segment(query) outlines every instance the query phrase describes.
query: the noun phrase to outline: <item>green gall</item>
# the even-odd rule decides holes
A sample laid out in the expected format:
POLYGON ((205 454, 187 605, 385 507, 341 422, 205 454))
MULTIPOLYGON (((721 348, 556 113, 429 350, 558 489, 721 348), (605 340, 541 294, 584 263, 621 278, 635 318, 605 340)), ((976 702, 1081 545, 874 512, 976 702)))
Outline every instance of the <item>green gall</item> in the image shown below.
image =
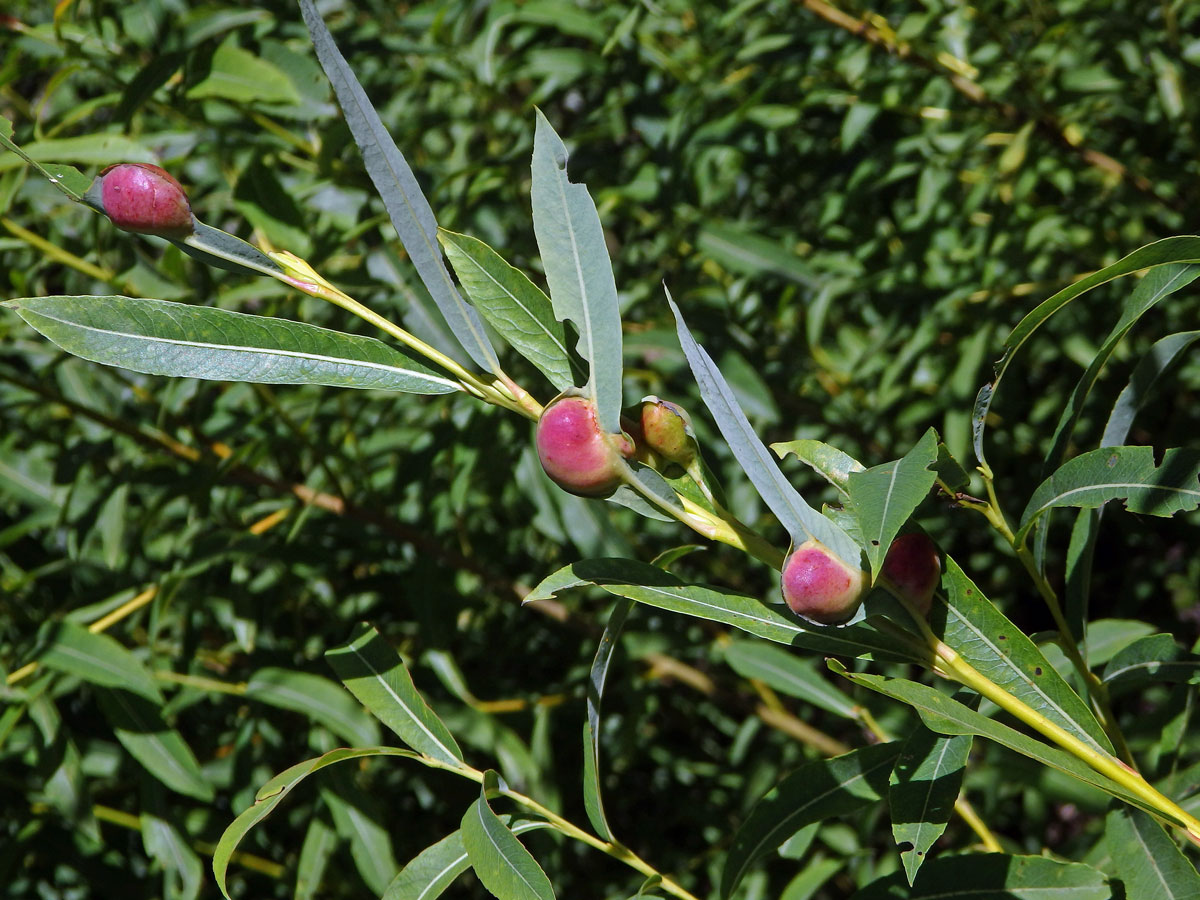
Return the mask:
POLYGON ((641 409, 641 425, 645 446, 664 459, 687 468, 696 456, 695 442, 691 434, 690 419, 682 407, 672 402, 650 397, 643 402, 641 409))

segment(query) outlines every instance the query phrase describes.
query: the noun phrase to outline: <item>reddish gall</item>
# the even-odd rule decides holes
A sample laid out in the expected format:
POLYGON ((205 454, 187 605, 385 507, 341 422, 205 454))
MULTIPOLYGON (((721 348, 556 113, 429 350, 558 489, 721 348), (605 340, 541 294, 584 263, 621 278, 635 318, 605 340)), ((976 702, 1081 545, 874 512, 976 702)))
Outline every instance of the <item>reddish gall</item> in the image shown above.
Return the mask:
POLYGON ((129 163, 107 167, 99 176, 101 206, 114 225, 126 231, 172 238, 183 238, 194 231, 194 220, 186 194, 178 181, 162 168, 151 164, 129 163))
POLYGON ((612 493, 622 482, 625 469, 624 459, 632 458, 635 451, 634 443, 624 434, 607 434, 600 427, 593 404, 585 397, 565 396, 554 401, 544 409, 536 428, 536 446, 540 462, 547 475, 560 487, 578 496, 602 497, 612 493))
POLYGON ((790 609, 797 614, 818 624, 829 625, 841 623, 850 618, 858 608, 865 592, 865 575, 861 570, 852 568, 843 562, 819 541, 809 540, 795 548, 786 560, 782 571, 781 582, 783 596, 790 609))

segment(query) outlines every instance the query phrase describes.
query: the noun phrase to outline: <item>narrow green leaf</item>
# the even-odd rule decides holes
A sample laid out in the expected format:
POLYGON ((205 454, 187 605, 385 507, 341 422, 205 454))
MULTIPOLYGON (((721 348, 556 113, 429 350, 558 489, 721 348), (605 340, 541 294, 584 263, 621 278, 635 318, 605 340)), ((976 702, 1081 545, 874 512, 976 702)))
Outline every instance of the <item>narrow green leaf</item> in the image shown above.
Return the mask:
POLYGON ((165 900, 194 900, 199 896, 203 883, 203 864, 185 836, 170 822, 163 818, 143 811, 140 816, 140 822, 143 845, 147 855, 156 861, 163 869, 165 900))
POLYGON ((474 238, 438 228, 438 237, 470 301, 517 352, 544 373, 555 388, 561 391, 573 385, 574 381, 564 327, 555 317, 550 299, 519 270, 509 265, 488 245, 474 238))
POLYGON ((1200 875, 1159 823, 1150 816, 1137 810, 1117 809, 1108 814, 1105 824, 1105 840, 1113 868, 1125 887, 1125 896, 1131 900, 1150 898, 1157 900, 1198 900, 1200 896, 1200 875))
POLYGON ((927 497, 937 475, 930 467, 936 462, 938 454, 938 439, 932 427, 902 459, 848 475, 847 488, 850 498, 848 508, 854 513, 866 542, 866 552, 873 572, 878 572, 892 541, 920 503, 927 497))
POLYGON ((293 84, 281 70, 269 62, 237 46, 237 37, 232 35, 217 47, 213 54, 209 74, 189 89, 186 95, 190 100, 221 99, 243 104, 266 103, 298 104, 302 99, 293 84))
POLYGON ((929 620, 934 632, 979 672, 1044 716, 1099 752, 1112 754, 1111 743, 1088 706, 1058 673, 1032 641, 1001 613, 951 558, 947 558, 943 582, 948 594, 936 596, 929 620))
POLYGON ((595 403, 599 425, 611 434, 620 431, 619 417, 622 400, 622 333, 617 291, 601 222, 586 185, 568 181, 566 147, 539 109, 537 113, 532 164, 532 202, 534 229, 556 318, 571 321, 580 335, 576 350, 591 365, 586 391, 595 403))
MULTIPOLYGON (((1124 443, 1136 415, 1149 398, 1155 394, 1159 381, 1176 359, 1200 337, 1200 331, 1188 331, 1170 335, 1155 342, 1138 363, 1110 412, 1100 443, 1100 447, 1115 447, 1124 443)), ((1084 633, 1090 598, 1092 565, 1103 512, 1103 507, 1096 509, 1082 509, 1077 513, 1070 539, 1066 562, 1066 579, 1065 602, 1067 618, 1077 638, 1084 633)))
POLYGON ((313 900, 320 896, 321 885, 327 866, 340 840, 335 831, 322 816, 316 816, 310 820, 301 849, 297 866, 296 882, 293 900, 313 900))
POLYGON ((1038 517, 1050 509, 1065 507, 1096 508, 1113 499, 1123 499, 1127 510, 1134 513, 1168 517, 1180 511, 1195 510, 1200 503, 1200 451, 1190 448, 1176 448, 1165 451, 1161 465, 1154 465, 1154 448, 1147 446, 1103 447, 1081 454, 1065 463, 1036 489, 1022 514, 1015 538, 1022 542, 1038 517))
POLYGON ((1111 900, 1112 892, 1103 874, 1090 866, 1077 863, 1063 863, 1047 857, 973 853, 939 859, 928 864, 911 888, 902 873, 898 872, 874 882, 853 895, 851 900, 985 900, 1111 900))
POLYGON ((1104 366, 1120 342, 1144 314, 1166 297, 1188 285, 1200 276, 1200 265, 1173 264, 1153 268, 1133 289, 1124 303, 1120 319, 1105 339, 1074 388, 1062 412, 1043 462, 1043 474, 1051 472, 1059 466, 1065 456, 1084 404, 1104 366))
POLYGON ((778 847, 801 827, 832 817, 851 813, 881 800, 886 788, 888 776, 900 750, 899 742, 865 747, 835 758, 809 763, 788 776, 758 802, 736 833, 726 859, 721 879, 720 896, 725 899, 731 895, 750 866, 765 854, 778 847))
POLYGON ((1017 352, 1037 328, 1068 303, 1097 286, 1145 268, 1174 263, 1200 263, 1200 237, 1181 236, 1167 238, 1140 248, 1113 264, 1071 284, 1045 301, 1024 317, 1006 339, 1004 356, 996 363, 993 381, 981 388, 977 397, 972 422, 974 450, 980 463, 986 464, 983 443, 987 417, 995 394, 1009 365, 1017 352))
POLYGON ((326 652, 326 659, 349 690, 376 716, 414 750, 457 768, 463 761, 462 752, 449 731, 417 691, 403 661, 393 648, 369 625, 362 623, 356 627, 349 644, 326 652))
POLYGON ((723 266, 739 273, 755 275, 771 273, 808 287, 819 287, 821 278, 795 254, 776 241, 739 227, 719 222, 708 222, 702 225, 696 239, 698 250, 712 257, 723 266))
POLYGON ((971 735, 941 736, 919 725, 905 741, 889 779, 888 799, 894 839, 901 848, 901 854, 908 883, 912 884, 930 849, 946 828, 960 790, 973 739, 971 735))
MULTIPOLYGON (((460 832, 456 830, 445 838, 421 852, 394 878, 381 900, 435 900, 461 874, 472 867, 460 832)), ((547 822, 539 820, 514 819, 508 816, 500 816, 501 820, 514 835, 535 829, 549 827, 547 822)))
POLYGON ((91 361, 155 375, 279 384, 311 384, 432 394, 460 391, 462 387, 378 340, 333 331, 298 322, 170 302, 117 296, 95 297, 53 296, 17 299, 4 303, 44 336, 68 352, 91 361))
POLYGON ((857 544, 844 530, 808 505, 785 477, 751 425, 717 366, 688 330, 681 313, 668 292, 667 300, 676 320, 678 337, 704 401, 735 457, 764 501, 787 531, 795 544, 811 538, 819 540, 848 565, 858 569, 862 554, 857 544))
POLYGON ((568 565, 545 579, 527 595, 524 602, 551 598, 559 591, 594 585, 612 594, 661 609, 729 625, 775 642, 823 653, 906 662, 920 662, 922 658, 907 646, 864 625, 837 627, 816 626, 791 614, 785 606, 768 606, 755 597, 724 592, 708 587, 689 584, 654 566, 627 559, 591 559, 568 565))
POLYGON ((833 446, 817 440, 803 439, 789 442, 771 444, 770 449, 775 452, 780 459, 785 459, 788 454, 793 454, 802 462, 809 466, 836 488, 844 499, 849 499, 849 494, 847 489, 850 473, 867 471, 862 464, 842 451, 833 446))
POLYGON ((802 657, 778 647, 756 641, 734 639, 725 649, 725 661, 741 676, 761 681, 776 691, 799 698, 829 712, 851 719, 858 719, 858 707, 849 697, 818 670, 816 660, 809 657, 802 657))
POLYGON ((270 257, 249 243, 233 235, 195 220, 193 233, 184 239, 170 239, 177 247, 199 261, 216 268, 237 272, 250 271, 276 278, 282 277, 286 271, 270 257))
POLYGON ((379 744, 379 730, 376 721, 364 713, 361 706, 339 685, 325 678, 309 673, 270 667, 257 670, 246 684, 246 697, 271 705, 305 714, 354 746, 379 744))
POLYGON ((217 884, 223 896, 230 900, 226 882, 228 865, 242 839, 252 830, 254 826, 272 812, 291 790, 307 777, 325 767, 343 761, 373 756, 397 756, 415 759, 421 758, 411 751, 389 747, 369 747, 371 748, 338 749, 290 767, 269 780, 257 793, 253 804, 238 815, 222 834, 213 853, 213 869, 217 884))
POLYGON ((550 881, 536 861, 489 806, 481 790, 481 796, 468 809, 462 818, 461 831, 462 841, 472 867, 486 889, 500 900, 553 900, 554 894, 550 881))
POLYGON ((1200 330, 1176 333, 1156 341, 1137 364, 1111 410, 1100 445, 1102 447, 1111 447, 1123 444, 1137 412, 1154 393, 1158 381, 1177 358, 1200 337, 1200 330))
POLYGON ((604 811, 600 778, 600 712, 604 689, 613 654, 626 619, 633 606, 633 601, 621 597, 614 606, 602 635, 591 667, 587 689, 587 716, 584 723, 584 767, 583 790, 585 810, 596 834, 605 840, 612 840, 613 835, 604 811))
POLYGON ((377 896, 383 893, 399 871, 388 830, 382 825, 383 815, 375 802, 350 778, 347 769, 333 770, 320 786, 320 795, 331 815, 338 834, 349 842, 352 857, 359 873, 370 890, 377 896))
POLYGON ((500 369, 496 355, 477 312, 462 300, 443 262, 436 238, 437 224, 432 210, 407 162, 388 133, 367 95, 335 43, 312 0, 300 0, 302 16, 311 36, 318 59, 332 85, 352 135, 362 154, 365 167, 414 266, 455 336, 475 363, 485 370, 498 374, 500 369))
POLYGON ((204 801, 209 801, 214 797, 213 787, 204 776, 192 751, 179 733, 167 725, 155 705, 140 696, 121 689, 95 687, 100 705, 117 738, 125 748, 150 774, 167 787, 179 793, 204 801))
MULTIPOLYGON (((14 154, 45 177, 58 189, 73 200, 80 202, 93 180, 72 167, 64 165, 44 164, 35 159, 12 141, 12 123, 0 116, 0 146, 14 154)), ((5 168, 17 166, 15 162, 10 162, 5 168)))
POLYGON ((134 655, 113 638, 104 634, 94 634, 74 622, 65 621, 51 624, 44 633, 45 648, 38 657, 42 665, 77 676, 91 683, 114 688, 122 688, 144 698, 159 707, 163 702, 163 697, 150 672, 134 655))
POLYGON ((88 185, 75 178, 79 174, 70 168, 57 172, 49 163, 68 163, 89 166, 105 166, 121 163, 157 163, 154 154, 141 143, 123 135, 112 133, 94 133, 79 136, 36 141, 19 148, 9 140, 0 140, 0 145, 13 152, 17 158, 0 155, 0 173, 20 166, 23 160, 34 165, 52 182, 63 188, 74 199, 80 200, 88 185), (82 185, 79 197, 73 197, 71 191, 82 185))
POLYGON ((462 873, 471 867, 460 830, 456 831, 424 850, 408 863, 393 880, 380 900, 435 900, 462 873))
POLYGON ((1115 654, 1104 670, 1103 681, 1112 691, 1116 692, 1160 682, 1200 683, 1200 656, 1186 650, 1178 645, 1172 634, 1154 634, 1135 641, 1115 654))
POLYGON ((940 734, 955 735, 972 734, 984 737, 1101 790, 1125 802, 1140 808, 1143 802, 1114 781, 1096 772, 1073 755, 1041 742, 970 708, 932 687, 905 679, 850 672, 839 661, 830 659, 828 663, 832 670, 856 683, 913 706, 929 729, 940 734))

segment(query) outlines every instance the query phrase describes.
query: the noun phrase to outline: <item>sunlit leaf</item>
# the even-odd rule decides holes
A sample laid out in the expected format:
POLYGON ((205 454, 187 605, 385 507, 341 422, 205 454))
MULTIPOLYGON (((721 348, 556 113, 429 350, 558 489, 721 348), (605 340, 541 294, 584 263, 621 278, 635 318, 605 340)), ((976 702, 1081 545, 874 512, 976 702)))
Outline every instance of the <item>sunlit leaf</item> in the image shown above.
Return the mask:
POLYGON ((622 329, 616 287, 601 221, 586 186, 567 180, 567 149, 541 111, 537 112, 532 169, 532 200, 534 228, 556 319, 571 321, 580 335, 576 348, 590 366, 586 391, 596 405, 598 423, 610 434, 620 431, 619 417, 622 400, 622 329))
POLYGON ((459 385, 380 341, 291 321, 165 301, 114 296, 96 297, 53 296, 12 300, 1 304, 15 310, 30 325, 66 351, 92 361, 156 375, 279 384, 313 384, 431 394, 462 390, 459 385))

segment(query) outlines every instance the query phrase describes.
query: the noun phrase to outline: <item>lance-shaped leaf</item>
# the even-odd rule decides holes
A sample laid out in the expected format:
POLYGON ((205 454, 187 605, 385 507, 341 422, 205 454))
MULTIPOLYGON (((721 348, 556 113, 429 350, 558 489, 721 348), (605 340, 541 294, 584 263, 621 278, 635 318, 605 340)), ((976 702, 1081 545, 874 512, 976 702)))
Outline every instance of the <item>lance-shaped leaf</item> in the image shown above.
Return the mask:
POLYGON ((214 790, 205 777, 192 751, 181 735, 164 721, 157 707, 142 697, 122 689, 97 687, 96 691, 102 709, 120 743, 145 769, 164 785, 177 792, 204 801, 212 800, 214 790))
POLYGON ((284 269, 266 254, 247 242, 229 233, 206 224, 196 219, 193 233, 182 239, 171 239, 172 243, 197 260, 211 266, 231 271, 248 270, 286 281, 284 269))
MULTIPOLYGON (((436 900, 457 877, 471 867, 460 829, 422 851, 405 866, 388 887, 381 900, 436 900)), ((517 819, 505 815, 500 817, 501 822, 515 835, 536 829, 549 827, 549 823, 541 820, 517 819)))
POLYGON ((316 900, 320 895, 321 884, 329 862, 340 841, 336 832, 323 817, 319 816, 310 819, 296 867, 296 879, 294 900, 316 900))
POLYGON ((828 680, 828 676, 816 668, 816 661, 758 641, 735 639, 725 649, 725 660, 740 676, 759 680, 775 690, 801 699, 834 714, 851 719, 858 719, 859 708, 846 693, 828 680))
POLYGON ((994 379, 980 389, 976 399, 972 424, 974 450, 980 462, 986 464, 983 443, 987 417, 995 394, 1009 365, 1017 352, 1037 328, 1068 303, 1095 287, 1142 269, 1174 263, 1200 263, 1200 237, 1182 236, 1167 238, 1140 248, 1113 264, 1071 284, 1045 301, 1024 317, 1006 339, 1004 354, 996 364, 994 379))
POLYGON ((93 633, 80 625, 67 621, 47 625, 43 639, 46 648, 37 656, 40 663, 50 668, 75 675, 92 683, 114 688, 122 688, 144 698, 157 706, 163 703, 161 692, 149 671, 138 658, 109 635, 93 633))
POLYGON ((932 427, 904 457, 896 461, 849 474, 847 486, 850 498, 849 509, 854 513, 866 543, 866 551, 873 572, 878 572, 892 541, 916 508, 926 497, 936 478, 936 473, 929 468, 936 462, 938 454, 938 437, 932 427))
POLYGON ((381 804, 354 781, 343 766, 328 773, 319 785, 320 795, 330 813, 338 834, 348 841, 355 866, 363 880, 375 896, 382 894, 400 870, 394 855, 390 834, 385 824, 386 814, 381 804))
POLYGON ((905 679, 851 672, 835 658, 827 663, 832 670, 856 683, 913 706, 929 729, 940 734, 953 735, 972 734, 984 737, 1101 790, 1129 804, 1143 808, 1144 802, 1111 779, 1095 771, 1070 753, 1048 745, 1009 726, 983 715, 932 687, 905 679))
POLYGON ((1111 447, 1123 444, 1136 414, 1153 393, 1158 381, 1179 356, 1200 337, 1200 331, 1188 331, 1169 335, 1156 341, 1137 364, 1130 376, 1127 384, 1120 394, 1111 411, 1100 443, 1100 447, 1111 447))
POLYGON ((1172 634, 1154 634, 1136 640, 1116 653, 1105 667, 1103 681, 1113 693, 1152 683, 1172 682, 1181 683, 1200 683, 1200 657, 1178 645, 1172 634))
POLYGON ((789 454, 793 454, 802 462, 809 466, 837 489, 844 499, 849 499, 848 488, 849 476, 853 473, 865 471, 865 467, 852 457, 840 450, 821 441, 809 439, 803 439, 794 441, 773 444, 769 447, 783 460, 789 454))
POLYGON ((245 696, 250 699, 304 714, 354 746, 379 744, 379 731, 377 722, 366 714, 359 703, 341 686, 330 680, 314 674, 273 667, 256 670, 246 685, 245 696))
POLYGON ((953 811, 961 786, 973 739, 971 735, 942 736, 920 725, 905 741, 889 779, 888 797, 894 838, 899 846, 908 882, 912 884, 930 849, 944 831, 953 811))
POLYGON ((783 606, 769 606, 754 597, 724 592, 707 586, 691 585, 654 566, 629 559, 590 559, 572 564, 547 577, 527 595, 524 602, 551 598, 559 591, 594 585, 612 594, 654 607, 729 625, 772 641, 822 653, 920 663, 922 656, 910 646, 864 625, 829 627, 816 626, 792 614, 783 606))
POLYGON ((164 870, 164 896, 173 900, 195 900, 200 894, 203 884, 203 864, 183 833, 169 819, 144 810, 139 817, 143 846, 148 856, 155 860, 164 870))
POLYGON ((626 619, 633 606, 633 601, 621 598, 614 606, 600 640, 591 668, 587 689, 587 714, 584 724, 584 765, 583 788, 585 810, 589 820, 597 834, 605 840, 612 840, 612 830, 608 824, 603 805, 600 775, 600 709, 609 668, 616 645, 626 619))
POLYGON ((31 326, 67 352, 92 361, 154 375, 279 384, 312 384, 430 394, 449 393, 463 388, 377 339, 347 334, 297 322, 165 301, 113 296, 49 296, 5 301, 31 326))
POLYGON ((720 896, 725 899, 731 895, 750 866, 765 854, 775 849, 802 827, 835 816, 848 814, 879 801, 886 791, 888 776, 900 750, 900 743, 895 742, 865 747, 831 759, 809 763, 788 776, 759 801, 736 833, 726 859, 721 879, 720 896))
POLYGON ((554 900, 554 893, 550 881, 536 861, 487 803, 485 793, 481 789, 481 796, 468 808, 461 822, 462 840, 472 867, 484 886, 500 900, 554 900))
POLYGON ((363 623, 358 625, 349 643, 326 653, 326 659, 349 690, 377 717, 414 750, 458 768, 463 760, 462 752, 450 732, 418 692, 402 659, 374 628, 363 623))
POLYGON ((544 373, 557 390, 562 391, 574 383, 564 326, 556 318, 550 300, 524 273, 508 264, 487 244, 469 236, 439 229, 438 237, 468 297, 489 323, 521 355, 544 373))
POLYGON ((213 869, 217 884, 224 897, 230 898, 226 884, 226 876, 229 863, 242 839, 252 830, 254 826, 272 812, 294 787, 310 775, 327 766, 347 760, 375 756, 397 756, 409 758, 420 758, 412 751, 389 747, 371 747, 367 748, 341 748, 290 767, 269 780, 256 794, 254 803, 238 815, 222 834, 213 853, 213 869))
POLYGON ((300 0, 301 13, 312 39, 318 59, 333 87, 348 127, 362 154, 365 167, 414 266, 455 336, 476 364, 488 371, 499 373, 498 360, 478 314, 460 296, 445 266, 436 239, 437 223, 431 208, 406 160, 390 136, 364 90, 335 43, 312 0, 300 0))
POLYGON ((1010 900, 1042 900, 1110 900, 1114 895, 1103 873, 1085 864, 1060 862, 1046 857, 972 853, 938 860, 927 865, 913 887, 906 883, 903 873, 895 873, 869 885, 853 895, 851 900, 1010 900))
MULTIPOLYGON (((1100 443, 1100 447, 1114 447, 1124 444, 1135 416, 1149 398, 1154 395, 1158 382, 1174 361, 1200 337, 1200 331, 1188 331, 1169 335, 1155 342, 1137 364, 1111 410, 1100 443)), ((1088 618, 1092 564, 1103 508, 1079 510, 1073 526, 1066 560, 1065 613, 1077 640, 1084 632, 1084 624, 1088 618)))
POLYGON ((1194 900, 1200 896, 1200 875, 1159 823, 1150 816, 1137 810, 1120 809, 1110 812, 1105 821, 1105 841, 1113 868, 1124 885, 1126 898, 1154 898, 1158 900, 1194 900))
POLYGON ((936 597, 930 616, 930 626, 939 637, 980 673, 1098 752, 1112 754, 1112 745, 1087 705, 1064 680, 1032 641, 1002 614, 951 558, 947 558, 943 585, 948 591, 936 597))
POLYGON ((1101 448, 1084 453, 1068 461, 1036 489, 1022 515, 1016 537, 1018 542, 1023 541, 1037 518, 1049 509, 1065 507, 1097 508, 1112 499, 1122 499, 1130 512, 1168 517, 1178 512, 1194 510, 1200 503, 1200 451, 1188 447, 1166 450, 1161 465, 1155 466, 1154 448, 1145 445, 1101 448))
POLYGON ((783 474, 742 410, 731 388, 710 356, 695 340, 688 329, 680 311, 668 293, 667 299, 676 320, 678 337, 703 399, 736 459, 760 495, 797 545, 811 538, 819 540, 846 564, 856 569, 860 567, 861 552, 857 544, 843 529, 808 505, 783 474))
POLYGON ((532 166, 532 208, 535 233, 556 318, 573 322, 579 336, 576 348, 590 366, 586 391, 596 405, 598 423, 611 434, 620 431, 619 418, 622 399, 622 334, 617 292, 601 221, 586 186, 567 180, 567 149, 541 111, 537 111, 532 166))
MULTIPOLYGON (((57 188, 73 200, 80 202, 91 183, 90 179, 71 166, 43 162, 28 153, 11 140, 13 132, 12 122, 0 116, 0 146, 19 157, 45 177, 57 188)), ((61 159, 66 157, 61 155, 63 149, 61 143, 55 146, 53 142, 40 142, 40 146, 33 148, 36 154, 40 156, 49 153, 46 159, 61 159)), ((3 168, 9 167, 5 159, 3 168)), ((123 157, 117 161, 129 161, 123 157)), ((146 162, 154 162, 147 158, 146 162)), ((144 152, 138 147, 138 152, 144 152)))
POLYGON ((1102 369, 1120 342, 1145 313, 1166 297, 1188 285, 1200 276, 1200 265, 1175 264, 1161 266, 1151 270, 1130 293, 1124 305, 1120 319, 1106 338, 1074 388, 1061 415, 1052 439, 1052 445, 1043 462, 1043 473, 1049 473, 1062 462, 1084 404, 1102 369))

